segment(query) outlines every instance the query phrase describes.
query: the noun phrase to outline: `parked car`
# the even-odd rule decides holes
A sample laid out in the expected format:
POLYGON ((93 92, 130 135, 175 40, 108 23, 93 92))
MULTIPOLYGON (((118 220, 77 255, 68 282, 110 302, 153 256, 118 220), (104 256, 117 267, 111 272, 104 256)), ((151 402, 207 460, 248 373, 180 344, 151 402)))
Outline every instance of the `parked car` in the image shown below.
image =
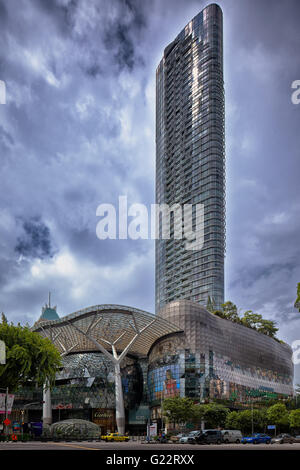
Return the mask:
POLYGON ((195 436, 195 442, 198 444, 221 444, 223 439, 222 440, 222 435, 221 431, 217 430, 203 430, 202 432, 195 436))
POLYGON ((244 444, 250 443, 252 444, 256 444, 263 443, 270 444, 271 442, 271 437, 265 434, 262 434, 258 433, 248 437, 243 437, 241 442, 244 444))
POLYGON ((109 433, 111 434, 103 435, 102 434, 101 439, 107 442, 118 441, 123 441, 128 442, 129 440, 129 436, 121 435, 117 433, 109 433))
POLYGON ((279 435, 273 438, 272 437, 271 443, 274 444, 282 444, 287 443, 294 444, 292 443, 296 442, 296 438, 286 433, 282 433, 284 434, 279 434, 279 435))
POLYGON ((300 435, 296 435, 298 436, 294 436, 294 442, 296 443, 300 443, 300 435))
POLYGON ((188 434, 184 433, 179 433, 179 434, 171 436, 170 439, 172 442, 177 443, 179 442, 182 437, 187 437, 188 434))
POLYGON ((243 437, 241 431, 239 430, 221 430, 223 441, 225 443, 239 443, 241 442, 243 437))
POLYGON ((200 433, 202 432, 200 431, 191 431, 190 433, 185 436, 181 437, 179 441, 181 443, 194 443, 195 441, 195 436, 200 433))
POLYGON ((196 438, 203 432, 201 431, 194 431, 193 434, 191 432, 188 436, 188 443, 193 444, 197 443, 196 442, 196 438))

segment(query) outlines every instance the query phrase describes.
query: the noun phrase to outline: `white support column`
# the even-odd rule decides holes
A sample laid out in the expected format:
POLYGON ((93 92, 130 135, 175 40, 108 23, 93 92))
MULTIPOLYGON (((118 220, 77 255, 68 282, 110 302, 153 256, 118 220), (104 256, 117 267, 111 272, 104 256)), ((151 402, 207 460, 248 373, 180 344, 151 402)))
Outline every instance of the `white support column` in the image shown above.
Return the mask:
POLYGON ((43 402, 44 400, 43 407, 43 426, 46 425, 51 425, 52 423, 52 413, 51 398, 51 394, 50 387, 48 381, 43 385, 43 402))
POLYGON ((115 369, 115 389, 116 411, 116 421, 118 432, 119 434, 124 435, 125 431, 125 412, 123 392, 121 373, 120 364, 118 363, 114 365, 115 369))

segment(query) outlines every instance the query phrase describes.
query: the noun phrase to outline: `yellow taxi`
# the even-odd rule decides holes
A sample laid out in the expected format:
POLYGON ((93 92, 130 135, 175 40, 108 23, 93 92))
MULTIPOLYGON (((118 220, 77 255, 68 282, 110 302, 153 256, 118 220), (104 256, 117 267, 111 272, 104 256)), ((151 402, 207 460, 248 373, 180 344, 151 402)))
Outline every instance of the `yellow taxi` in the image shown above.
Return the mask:
POLYGON ((123 441, 128 442, 129 440, 129 436, 121 435, 117 433, 109 433, 109 434, 101 436, 101 439, 107 441, 105 442, 118 441, 123 441))

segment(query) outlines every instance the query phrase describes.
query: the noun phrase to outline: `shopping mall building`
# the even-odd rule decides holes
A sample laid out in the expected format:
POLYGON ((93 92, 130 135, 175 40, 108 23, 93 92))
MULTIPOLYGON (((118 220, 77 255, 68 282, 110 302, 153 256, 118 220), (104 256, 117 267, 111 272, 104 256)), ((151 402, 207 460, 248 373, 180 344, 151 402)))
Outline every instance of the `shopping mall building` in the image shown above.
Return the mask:
POLYGON ((104 431, 117 429, 117 416, 123 398, 124 406, 124 430, 131 432, 145 432, 148 419, 161 424, 161 404, 163 399, 176 396, 192 398, 197 404, 212 401, 229 402, 231 409, 243 407, 256 396, 286 397, 293 394, 293 374, 292 351, 289 346, 254 330, 214 315, 198 304, 187 300, 171 302, 156 315, 133 308, 117 305, 99 305, 59 318, 55 309, 48 306, 44 308, 41 316, 32 329, 52 341, 62 355, 62 367, 56 379, 56 383, 48 397, 48 411, 42 410, 43 390, 24 388, 15 398, 15 413, 26 410, 25 420, 32 421, 40 420, 43 416, 46 423, 75 417, 98 423, 104 431), (119 373, 114 358, 119 358, 119 373), (121 391, 117 389, 120 378, 121 391))

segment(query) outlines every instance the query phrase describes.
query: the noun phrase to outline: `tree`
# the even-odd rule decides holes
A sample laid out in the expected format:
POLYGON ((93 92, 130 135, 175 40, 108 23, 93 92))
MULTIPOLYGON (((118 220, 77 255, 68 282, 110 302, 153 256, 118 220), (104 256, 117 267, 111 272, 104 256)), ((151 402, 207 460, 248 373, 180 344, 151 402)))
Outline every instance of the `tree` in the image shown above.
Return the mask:
POLYGON ((284 427, 288 425, 289 423, 288 417, 289 415, 285 405, 282 403, 278 403, 268 408, 267 413, 267 417, 269 424, 272 424, 277 426, 280 431, 280 427, 284 427))
POLYGON ((253 313, 250 309, 249 311, 246 311, 241 319, 242 324, 250 328, 256 329, 257 331, 273 338, 275 338, 276 333, 278 330, 275 325, 277 324, 273 321, 269 320, 264 320, 260 314, 253 313))
POLYGON ((265 409, 256 410, 258 409, 251 410, 249 409, 238 412, 238 416, 235 418, 236 420, 237 429, 240 429, 244 433, 252 433, 252 426, 254 432, 263 431, 266 425, 267 421, 267 414, 265 409))
MULTIPOLYGON (((255 313, 250 310, 246 311, 242 317, 239 316, 238 309, 236 305, 230 301, 228 301, 222 305, 222 310, 213 310, 213 304, 209 296, 207 304, 207 309, 215 315, 220 317, 234 322, 239 323, 249 328, 255 329, 255 330, 268 336, 280 342, 276 337, 276 334, 278 330, 276 327, 276 323, 270 320, 263 319, 262 315, 255 313)), ((300 310, 300 299, 299 301, 299 312, 300 310)), ((300 297, 300 291, 299 294, 300 297)))
POLYGON ((222 308, 226 319, 236 322, 239 322, 240 318, 239 318, 237 306, 230 301, 225 302, 227 303, 222 304, 222 308))
POLYGON ((229 409, 222 405, 211 403, 212 404, 200 405, 200 408, 202 408, 202 419, 204 420, 206 428, 213 428, 222 427, 224 428, 227 416, 229 413, 229 409))
POLYGON ((227 319, 226 316, 222 310, 214 310, 216 311, 212 312, 213 314, 221 318, 226 319, 227 319))
POLYGON ((40 386, 48 380, 51 385, 54 382, 56 373, 61 365, 61 359, 58 351, 48 338, 43 338, 37 333, 31 331, 28 327, 10 325, 2 319, 2 323, 0 323, 0 339, 4 341, 6 346, 6 365, 0 365, 0 387, 4 388, 8 387, 10 391, 15 391, 20 386, 24 385, 30 381, 40 386))
POLYGON ((251 410, 244 410, 240 412, 239 411, 238 421, 239 425, 239 429, 241 430, 243 434, 248 433, 250 433, 252 429, 252 414, 251 410))
POLYGON ((275 338, 278 328, 275 327, 275 323, 274 321, 262 319, 259 324, 257 331, 273 338, 275 338))
POLYGON ((300 409, 298 409, 290 411, 288 418, 289 424, 291 428, 293 428, 300 429, 300 409))
POLYGON ((231 411, 233 412, 228 413, 227 418, 226 416, 225 427, 227 429, 233 429, 235 430, 240 429, 239 414, 239 413, 235 411, 231 411))
POLYGON ((263 409, 254 409, 253 411, 253 415, 254 429, 258 430, 259 431, 264 432, 268 422, 267 413, 267 409, 265 408, 261 408, 263 409))
POLYGON ((297 298, 294 305, 295 308, 299 309, 299 313, 300 311, 300 283, 298 283, 297 286, 297 298))
POLYGON ((254 432, 264 432, 267 422, 267 410, 264 408, 261 409, 254 409, 253 412, 249 409, 237 412, 238 411, 232 411, 227 413, 225 422, 224 427, 226 429, 236 429, 240 430, 244 433, 252 433, 252 418, 253 420, 253 428, 254 432))
POLYGON ((170 422, 175 424, 184 423, 193 418, 195 413, 195 406, 193 402, 190 398, 184 397, 176 397, 172 398, 168 398, 163 401, 163 413, 166 418, 170 422))
POLYGON ((205 410, 203 405, 199 404, 195 404, 193 408, 193 413, 192 420, 194 423, 195 424, 199 426, 203 418, 205 410))
POLYGON ((245 326, 256 329, 257 325, 262 321, 262 316, 259 314, 257 314, 250 310, 246 311, 241 319, 242 322, 245 326))

